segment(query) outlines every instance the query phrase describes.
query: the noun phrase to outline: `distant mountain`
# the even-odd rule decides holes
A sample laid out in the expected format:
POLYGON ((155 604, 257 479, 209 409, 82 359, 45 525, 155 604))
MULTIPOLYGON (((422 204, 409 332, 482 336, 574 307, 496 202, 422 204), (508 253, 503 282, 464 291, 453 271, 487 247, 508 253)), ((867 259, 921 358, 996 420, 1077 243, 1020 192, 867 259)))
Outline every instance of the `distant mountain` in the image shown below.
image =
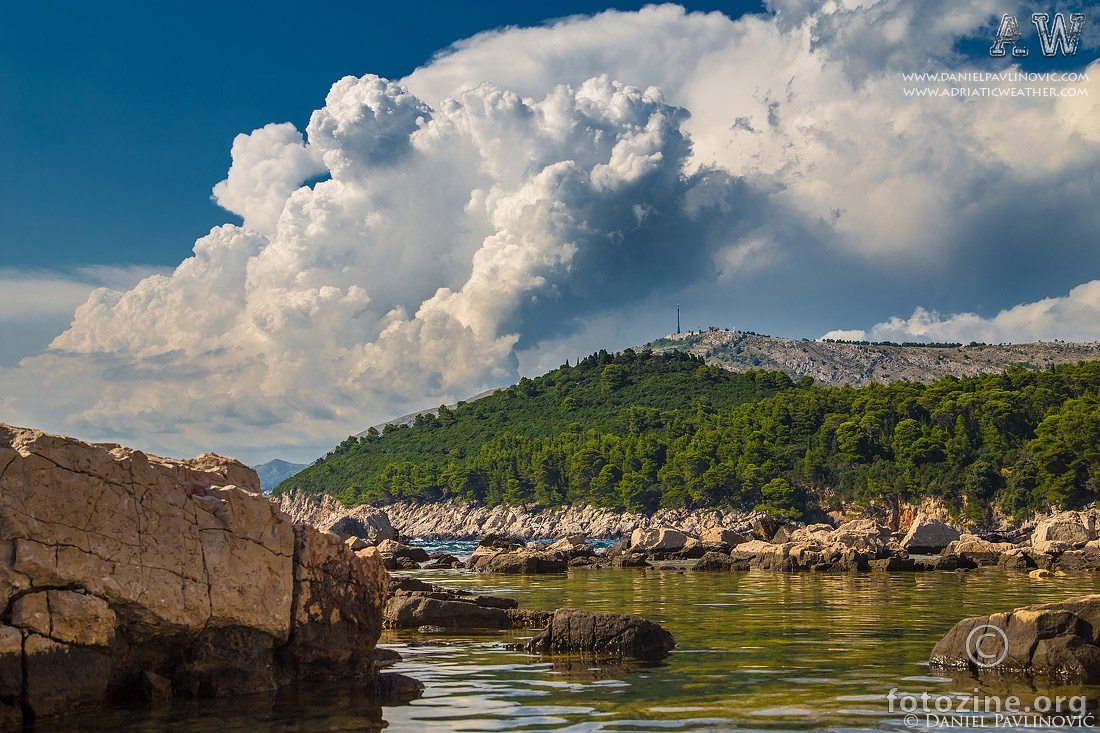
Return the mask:
POLYGON ((304 469, 309 464, 300 464, 292 463, 278 459, 275 459, 253 467, 259 476, 262 490, 267 494, 284 480, 304 469))
POLYGON ((636 349, 651 349, 658 353, 680 350, 702 357, 709 363, 740 373, 750 369, 783 370, 796 380, 804 376, 812 376, 817 384, 862 386, 872 382, 887 383, 902 380, 929 383, 946 376, 961 377, 1003 372, 1008 366, 1018 365, 1030 370, 1044 369, 1054 364, 1073 363, 1100 359, 1100 344, 1088 343, 1046 342, 996 345, 974 344, 941 344, 937 345, 797 340, 759 335, 751 332, 710 330, 672 334, 636 349))

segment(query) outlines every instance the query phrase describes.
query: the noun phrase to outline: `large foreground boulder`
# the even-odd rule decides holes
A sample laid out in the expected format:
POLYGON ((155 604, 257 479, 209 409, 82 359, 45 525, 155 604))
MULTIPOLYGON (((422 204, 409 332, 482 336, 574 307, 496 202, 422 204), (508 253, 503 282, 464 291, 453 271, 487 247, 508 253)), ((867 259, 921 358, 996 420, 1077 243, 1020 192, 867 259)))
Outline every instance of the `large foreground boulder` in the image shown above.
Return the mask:
POLYGON ((939 669, 967 670, 974 673, 992 673, 1046 678, 1049 682, 1072 683, 1100 683, 1100 595, 1090 595, 1062 602, 1033 606, 1008 612, 969 618, 959 622, 935 646, 930 657, 931 667, 939 669))
POLYGON ((595 613, 575 609, 565 608, 556 610, 546 628, 526 645, 526 651, 539 654, 587 653, 592 655, 644 659, 660 658, 666 656, 675 646, 675 641, 670 633, 657 624, 636 616, 595 613))
POLYGON ((191 460, 164 459, 114 445, 97 445, 0 424, 0 652, 0 720, 31 722, 35 718, 143 691, 152 698, 167 694, 218 695, 270 690, 301 676, 375 675, 375 650, 388 576, 378 555, 358 557, 336 536, 295 524, 260 493, 256 472, 236 461, 207 454, 191 460))

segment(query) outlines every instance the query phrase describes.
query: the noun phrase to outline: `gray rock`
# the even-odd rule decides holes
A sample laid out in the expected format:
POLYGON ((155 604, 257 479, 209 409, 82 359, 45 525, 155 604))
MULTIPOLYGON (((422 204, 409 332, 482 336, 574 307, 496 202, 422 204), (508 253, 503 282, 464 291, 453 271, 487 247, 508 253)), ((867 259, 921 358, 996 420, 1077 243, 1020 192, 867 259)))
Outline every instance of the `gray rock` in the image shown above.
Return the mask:
POLYGON ((1070 512, 1056 514, 1039 521, 1032 534, 1031 545, 1036 551, 1051 554, 1057 554, 1068 550, 1081 548, 1088 542, 1097 538, 1094 513, 1088 512, 1070 512))
POLYGON ((1016 546, 1010 543, 991 542, 971 534, 962 534, 959 539, 952 542, 943 550, 941 557, 945 558, 952 556, 956 558, 955 563, 958 568, 970 568, 997 565, 1003 553, 1015 549, 1016 546))
POLYGON ((420 547, 414 547, 396 542, 392 540, 383 540, 377 544, 378 551, 385 555, 389 555, 397 559, 403 558, 417 563, 426 562, 430 559, 427 551, 420 547))
POLYGON ((567 571, 567 561, 560 553, 540 552, 523 549, 494 555, 477 566, 478 571, 508 574, 527 574, 558 573, 567 571))
POLYGON ((638 528, 632 534, 630 540, 630 547, 635 550, 669 552, 675 552, 681 550, 690 539, 686 534, 676 529, 669 527, 659 527, 646 529, 638 528))
POLYGON ((1079 550, 1069 550, 1064 552, 1057 558, 1055 565, 1058 569, 1070 572, 1076 572, 1100 569, 1100 548, 1087 546, 1079 550))
POLYGON ((390 522, 388 515, 383 511, 374 507, 364 505, 356 507, 343 515, 331 518, 317 527, 322 530, 332 532, 345 541, 352 537, 358 537, 370 544, 376 544, 384 540, 396 540, 396 533, 390 522))
POLYGON ((424 626, 437 626, 449 629, 511 629, 512 624, 506 609, 482 605, 476 602, 475 597, 417 592, 397 594, 387 600, 383 615, 385 625, 394 628, 418 628, 424 626))
POLYGON ((612 558, 612 568, 648 567, 649 563, 645 555, 641 553, 628 552, 612 558))
POLYGON ((506 551, 516 549, 524 546, 524 541, 520 539, 493 534, 489 534, 482 538, 479 543, 479 547, 501 549, 506 551))
POLYGON ((907 533, 901 542, 902 547, 910 554, 936 554, 941 552, 952 542, 959 539, 960 535, 959 531, 941 521, 924 514, 918 514, 907 533))
POLYGON ((444 554, 437 556, 432 556, 427 564, 423 565, 423 569, 448 569, 461 568, 465 565, 456 557, 449 554, 444 554))
POLYGON ((750 562, 746 559, 735 560, 726 554, 712 551, 705 554, 691 569, 694 571, 706 572, 723 571, 748 570, 750 566, 750 562))
POLYGON ((675 646, 675 641, 671 634, 659 625, 639 617, 614 614, 600 614, 566 608, 555 611, 549 626, 527 644, 526 650, 533 653, 547 654, 584 652, 596 655, 635 658, 660 658, 666 656, 675 646))
POLYGON ((752 531, 756 538, 763 541, 770 542, 780 528, 786 525, 787 521, 768 515, 762 515, 753 520, 752 531))
POLYGON ((719 547, 732 548, 747 541, 746 537, 736 531, 722 527, 713 527, 705 530, 701 533, 699 539, 702 545, 709 549, 719 547))

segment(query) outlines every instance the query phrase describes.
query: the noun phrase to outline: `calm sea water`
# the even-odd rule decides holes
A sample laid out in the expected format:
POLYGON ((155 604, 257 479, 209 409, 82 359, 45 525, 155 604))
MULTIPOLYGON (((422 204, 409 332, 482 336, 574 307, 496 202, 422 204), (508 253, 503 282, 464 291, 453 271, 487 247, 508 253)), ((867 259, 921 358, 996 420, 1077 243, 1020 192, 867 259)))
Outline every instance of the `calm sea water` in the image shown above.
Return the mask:
MULTIPOLYGON (((443 731, 690 731, 815 730, 843 732, 911 730, 901 711, 890 714, 886 695, 895 687, 899 694, 1016 694, 1028 701, 1037 694, 1100 697, 1100 687, 1037 689, 1015 683, 946 678, 930 672, 926 662, 932 646, 959 618, 1100 591, 1100 575, 1084 574, 1040 581, 1019 573, 987 571, 964 573, 796 575, 760 572, 704 574, 679 569, 577 570, 565 575, 506 577, 439 571, 414 573, 430 582, 515 597, 523 607, 549 609, 566 606, 643 615, 666 626, 678 640, 678 649, 659 665, 604 664, 582 659, 545 660, 505 649, 505 644, 531 636, 531 631, 435 637, 387 630, 380 641, 405 655, 396 670, 420 679, 427 685, 425 697, 410 704, 378 709, 355 686, 304 684, 279 693, 225 701, 182 701, 157 709, 124 709, 68 720, 41 730, 224 731, 330 731, 334 730, 443 731)), ((999 722, 990 715, 977 723, 991 729, 999 722)), ((922 713, 915 729, 929 727, 922 713)))

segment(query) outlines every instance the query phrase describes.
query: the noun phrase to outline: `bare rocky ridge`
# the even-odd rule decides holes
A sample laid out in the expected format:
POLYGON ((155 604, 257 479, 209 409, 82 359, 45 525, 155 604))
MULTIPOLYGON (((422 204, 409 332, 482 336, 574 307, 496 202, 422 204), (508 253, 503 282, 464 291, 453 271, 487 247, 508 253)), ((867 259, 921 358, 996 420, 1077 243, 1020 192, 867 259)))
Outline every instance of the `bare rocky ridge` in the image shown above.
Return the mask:
MULTIPOLYGON (((555 509, 495 506, 487 507, 475 503, 445 502, 433 504, 399 502, 385 506, 384 512, 393 528, 403 537, 424 540, 450 540, 479 539, 488 534, 497 534, 525 540, 554 539, 580 534, 593 538, 615 539, 628 538, 635 529, 665 526, 675 526, 697 535, 708 529, 746 522, 745 515, 728 511, 662 509, 651 516, 586 506, 555 509)), ((278 497, 279 508, 299 521, 309 522, 321 527, 332 526, 341 518, 360 510, 348 510, 327 495, 319 501, 293 494, 278 497)))
POLYGON ((375 652, 388 576, 377 553, 354 553, 340 538, 294 522, 259 492, 257 473, 236 461, 207 453, 191 461, 160 458, 114 445, 99 445, 0 424, 0 727, 120 698, 231 694, 269 690, 302 676, 374 676, 378 668, 375 652))
POLYGON ((920 382, 931 382, 946 376, 961 377, 1003 371, 1012 364, 1031 369, 1043 369, 1050 365, 1100 359, 1100 344, 1054 342, 950 347, 881 345, 785 339, 734 331, 714 330, 672 334, 643 346, 658 352, 682 350, 705 358, 707 362, 737 372, 758 369, 785 371, 794 379, 810 375, 818 384, 863 386, 873 381, 883 383, 904 380, 920 382))

